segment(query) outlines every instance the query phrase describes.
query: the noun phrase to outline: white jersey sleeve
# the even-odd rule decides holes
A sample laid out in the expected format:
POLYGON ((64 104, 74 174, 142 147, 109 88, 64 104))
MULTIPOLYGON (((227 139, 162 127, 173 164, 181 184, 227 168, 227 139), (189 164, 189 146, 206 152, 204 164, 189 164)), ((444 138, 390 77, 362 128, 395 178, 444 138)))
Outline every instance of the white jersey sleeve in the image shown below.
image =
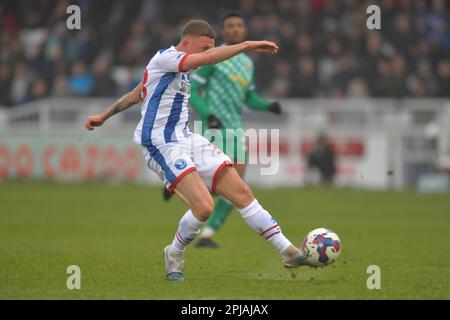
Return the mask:
POLYGON ((189 54, 184 52, 180 52, 175 50, 166 50, 159 55, 158 60, 158 64, 161 69, 167 72, 183 72, 182 68, 185 60, 189 54))

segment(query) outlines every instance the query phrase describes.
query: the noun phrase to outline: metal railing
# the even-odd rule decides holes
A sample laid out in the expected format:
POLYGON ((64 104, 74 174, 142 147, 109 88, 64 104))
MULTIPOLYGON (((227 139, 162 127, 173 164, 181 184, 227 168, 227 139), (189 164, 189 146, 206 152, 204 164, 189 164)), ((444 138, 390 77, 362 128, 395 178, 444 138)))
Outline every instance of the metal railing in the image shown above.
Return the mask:
MULTIPOLYGON (((355 137, 366 139, 382 136, 386 143, 387 168, 396 173, 389 181, 388 186, 401 187, 415 184, 417 178, 423 171, 450 169, 450 99, 344 99, 338 100, 317 98, 319 99, 280 99, 284 112, 280 117, 264 112, 254 112, 246 109, 244 113, 246 127, 279 129, 281 137, 288 137, 294 145, 303 138, 313 139, 321 132, 338 139, 342 137, 355 137)), ((103 111, 115 99, 111 98, 50 98, 36 101, 10 109, 0 109, 0 133, 3 138, 18 132, 38 133, 77 132, 83 131, 83 123, 88 115, 103 111)), ((101 131, 104 135, 113 132, 131 136, 134 129, 140 118, 140 106, 135 106, 112 118, 104 126, 101 131)), ((192 111, 192 118, 196 119, 196 114, 192 111)))

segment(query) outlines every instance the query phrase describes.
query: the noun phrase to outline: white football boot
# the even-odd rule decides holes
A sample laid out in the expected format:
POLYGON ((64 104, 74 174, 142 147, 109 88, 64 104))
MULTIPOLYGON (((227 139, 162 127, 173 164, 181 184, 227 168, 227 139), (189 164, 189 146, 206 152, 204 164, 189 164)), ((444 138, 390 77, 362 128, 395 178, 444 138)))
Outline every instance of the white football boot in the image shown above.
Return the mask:
POLYGON ((174 253, 170 250, 171 246, 170 244, 164 248, 163 252, 163 256, 165 261, 165 271, 166 275, 165 276, 166 280, 171 281, 184 281, 184 275, 182 271, 184 266, 184 258, 182 253, 174 253))
POLYGON ((284 253, 283 251, 283 263, 284 267, 289 268, 293 268, 305 265, 308 266, 312 266, 308 260, 307 259, 309 252, 307 249, 302 249, 304 248, 299 249, 292 246, 292 247, 288 248, 284 253))

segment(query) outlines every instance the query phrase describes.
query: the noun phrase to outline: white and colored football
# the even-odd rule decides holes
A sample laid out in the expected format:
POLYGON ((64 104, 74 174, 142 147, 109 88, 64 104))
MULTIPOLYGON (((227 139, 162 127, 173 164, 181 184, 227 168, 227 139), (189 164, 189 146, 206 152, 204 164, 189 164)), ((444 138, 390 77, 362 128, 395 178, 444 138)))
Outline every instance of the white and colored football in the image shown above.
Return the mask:
POLYGON ((329 229, 325 228, 317 228, 308 233, 305 238, 303 244, 303 248, 308 251, 308 262, 312 265, 317 267, 321 266, 325 266, 333 263, 337 259, 340 254, 342 248, 340 239, 338 235, 329 229))

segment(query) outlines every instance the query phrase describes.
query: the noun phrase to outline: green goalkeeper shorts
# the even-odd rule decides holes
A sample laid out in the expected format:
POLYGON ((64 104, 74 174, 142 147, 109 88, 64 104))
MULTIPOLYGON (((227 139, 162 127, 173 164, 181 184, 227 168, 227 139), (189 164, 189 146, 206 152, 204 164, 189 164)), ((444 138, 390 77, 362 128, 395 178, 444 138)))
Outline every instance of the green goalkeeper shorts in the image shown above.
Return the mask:
POLYGON ((215 146, 222 150, 225 154, 229 156, 233 162, 236 162, 240 164, 246 164, 248 157, 247 150, 245 141, 245 137, 243 129, 220 129, 221 135, 216 136, 213 131, 209 131, 205 136, 208 140, 212 142, 215 146))

